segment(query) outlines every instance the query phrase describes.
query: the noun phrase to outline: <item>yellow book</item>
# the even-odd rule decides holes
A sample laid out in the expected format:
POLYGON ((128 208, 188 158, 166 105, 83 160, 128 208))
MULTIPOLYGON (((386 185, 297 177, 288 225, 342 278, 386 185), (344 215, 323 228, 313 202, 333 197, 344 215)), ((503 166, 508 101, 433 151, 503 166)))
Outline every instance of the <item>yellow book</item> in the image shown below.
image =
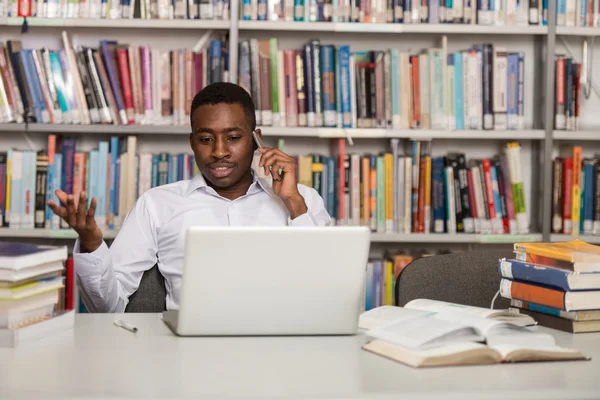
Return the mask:
POLYGON ((581 192, 581 188, 582 150, 581 146, 574 146, 572 154, 573 160, 573 166, 572 173, 573 171, 572 184, 572 208, 571 212, 572 230, 572 235, 579 235, 580 231, 580 222, 581 192))
POLYGON ((392 153, 386 153, 384 154, 385 196, 385 232, 393 232, 393 209, 394 205, 393 192, 393 157, 392 153))
POLYGON ((393 271, 393 264, 392 260, 388 260, 387 264, 388 270, 388 275, 390 283, 389 288, 389 300, 388 305, 392 305, 396 302, 394 301, 395 293, 395 277, 393 271))
POLYGON ((568 242, 550 243, 514 243, 514 251, 518 260, 546 266, 571 270, 577 272, 600 272, 600 246, 591 245, 580 239, 576 239, 568 242))

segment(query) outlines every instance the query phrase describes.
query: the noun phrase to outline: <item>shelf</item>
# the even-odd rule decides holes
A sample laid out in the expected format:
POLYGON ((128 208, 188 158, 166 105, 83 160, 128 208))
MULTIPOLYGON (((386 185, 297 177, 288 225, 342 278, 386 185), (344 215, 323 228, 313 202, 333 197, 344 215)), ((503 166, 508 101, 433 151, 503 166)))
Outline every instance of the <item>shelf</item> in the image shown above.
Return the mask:
POLYGON ((96 124, 85 125, 49 124, 29 124, 27 127, 27 132, 40 133, 83 133, 106 134, 111 134, 115 135, 122 134, 134 135, 132 134, 147 135, 173 134, 178 135, 189 135, 191 128, 187 125, 176 126, 170 125, 118 125, 96 124))
MULTIPOLYGON (((333 128, 287 127, 261 127, 261 131, 265 136, 282 137, 344 138, 349 137, 356 139, 366 139, 399 138, 421 140, 444 139, 493 140, 543 140, 546 133, 542 130, 512 130, 508 131, 492 130, 470 130, 458 131, 436 130, 421 130, 367 129, 349 128, 351 129, 333 128)), ((14 124, 0 124, 0 131, 12 132, 46 133, 69 134, 80 133, 84 134, 91 133, 95 134, 128 135, 188 135, 190 131, 189 125, 174 126, 170 125, 105 125, 101 124, 79 125, 43 124, 14 124)))
MULTIPOLYGON (((510 244, 517 242, 532 242, 541 240, 541 234, 521 235, 486 235, 464 234, 383 234, 373 233, 370 240, 374 243, 453 243, 510 244)), ((65 239, 74 240, 77 236, 73 230, 69 229, 22 229, 0 228, 0 238, 32 238, 65 239)), ((104 238, 110 240, 115 238, 118 232, 113 230, 106 230, 104 233, 104 238)))
POLYGON ((26 123, 0 123, 0 132, 21 132, 25 131, 26 127, 26 123))
POLYGON ((566 36, 600 36, 600 28, 596 27, 595 28, 591 27, 556 27, 556 34, 566 36))
POLYGON ((561 130, 553 131, 553 138, 556 140, 584 140, 593 141, 600 140, 600 130, 593 130, 573 131, 561 130))
POLYGON ((316 22, 264 21, 242 21, 238 22, 239 30, 258 31, 295 31, 318 32, 347 32, 370 33, 410 33, 433 34, 460 34, 513 35, 543 35, 547 34, 548 30, 546 26, 491 26, 467 24, 405 24, 383 23, 350 23, 316 22))
MULTIPOLYGON (((27 18, 28 27, 55 27, 108 28, 143 29, 213 29, 228 30, 230 27, 230 21, 226 20, 194 20, 186 19, 168 20, 126 19, 108 19, 56 18, 27 18)), ((23 23, 23 18, 16 18, 0 18, 0 25, 15 26, 21 26, 23 23)))
POLYGON ((564 242, 579 239, 591 244, 600 244, 600 236, 585 235, 581 235, 575 236, 576 235, 556 234, 552 234, 549 239, 553 242, 564 242))
MULTIPOLYGON (((74 240, 77 238, 77 234, 71 229, 43 229, 39 228, 35 229, 5 228, 0 228, 0 238, 35 238, 58 239, 70 239, 74 240)), ((108 231, 104 231, 104 239, 113 239, 116 237, 117 231, 106 230, 108 231)))
POLYGON ((456 243, 475 244, 479 243, 484 244, 512 244, 518 242, 532 242, 541 241, 543 235, 539 234, 519 235, 483 235, 459 233, 455 234, 437 234, 433 233, 425 234, 383 234, 373 233, 371 236, 371 242, 376 243, 456 243))

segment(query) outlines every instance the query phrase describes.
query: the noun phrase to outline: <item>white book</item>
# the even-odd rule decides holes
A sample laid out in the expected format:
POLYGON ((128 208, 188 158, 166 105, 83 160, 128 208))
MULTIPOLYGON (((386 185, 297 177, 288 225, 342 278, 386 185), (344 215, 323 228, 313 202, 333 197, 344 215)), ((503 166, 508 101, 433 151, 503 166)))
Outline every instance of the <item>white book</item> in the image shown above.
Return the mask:
POLYGON ((493 92, 492 90, 494 121, 494 129, 499 130, 507 130, 508 92, 507 94, 508 87, 508 55, 505 48, 495 48, 493 56, 493 92))
POLYGON ((566 2, 566 16, 565 25, 568 27, 574 27, 577 19, 576 16, 577 0, 565 0, 566 2))

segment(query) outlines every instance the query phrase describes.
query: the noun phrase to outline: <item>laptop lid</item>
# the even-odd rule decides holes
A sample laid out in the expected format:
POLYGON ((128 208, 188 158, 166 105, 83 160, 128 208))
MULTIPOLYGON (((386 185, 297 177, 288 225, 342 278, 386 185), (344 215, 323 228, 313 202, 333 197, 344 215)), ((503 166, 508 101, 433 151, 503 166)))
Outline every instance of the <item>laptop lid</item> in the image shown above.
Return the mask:
POLYGON ((279 335, 352 334, 356 332, 364 295, 364 285, 370 245, 370 230, 365 227, 190 227, 186 235, 184 268, 176 333, 180 335, 279 335))

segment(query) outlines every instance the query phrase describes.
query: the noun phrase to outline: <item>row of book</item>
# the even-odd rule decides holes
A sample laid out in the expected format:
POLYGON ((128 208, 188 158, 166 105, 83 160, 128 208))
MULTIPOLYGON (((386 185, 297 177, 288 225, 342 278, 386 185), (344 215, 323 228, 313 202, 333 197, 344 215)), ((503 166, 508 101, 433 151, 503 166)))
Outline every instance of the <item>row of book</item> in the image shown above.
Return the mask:
POLYGON ((411 141, 403 155, 397 139, 391 139, 391 149, 383 153, 361 155, 345 151, 345 141, 340 139, 337 146, 337 154, 333 156, 315 154, 298 157, 298 182, 316 189, 322 196, 328 212, 338 225, 364 225, 379 233, 467 233, 490 234, 529 234, 529 218, 527 213, 522 173, 521 148, 518 142, 507 143, 503 153, 494 157, 467 160, 464 153, 458 152, 436 157, 431 154, 431 142, 411 141))
POLYGON ((351 52, 349 45, 327 45, 316 39, 305 44, 302 49, 280 49, 277 37, 264 40, 251 39, 240 42, 239 84, 251 93, 256 109, 257 123, 264 126, 292 126, 358 128, 479 130, 514 130, 523 129, 525 125, 524 95, 525 91, 525 56, 523 52, 510 52, 503 48, 487 44, 476 45, 463 51, 448 52, 447 39, 443 36, 439 47, 425 49, 417 53, 406 52, 395 49, 351 52))
POLYGON ((148 46, 134 46, 103 40, 98 49, 79 46, 71 47, 67 33, 62 33, 64 48, 59 50, 39 49, 23 49, 20 41, 8 40, 5 47, 0 46, 0 122, 29 122, 63 124, 131 124, 178 125, 188 124, 191 103, 196 93, 210 83, 228 80, 228 49, 226 41, 212 40, 208 48, 197 52, 190 50, 159 51, 148 46))
POLYGON ((556 69, 555 96, 555 120, 554 124, 556 130, 567 130, 572 131, 579 130, 580 111, 581 101, 581 80, 583 71, 582 64, 577 62, 571 57, 560 55, 556 57, 555 65, 556 69))
POLYGON ((498 269, 501 276, 500 295, 511 300, 511 305, 521 313, 530 315, 541 325, 574 333, 600 331, 600 247, 589 244, 581 240, 559 243, 516 243, 514 247, 515 259, 503 259, 499 261, 498 269))
MULTIPOLYGON (((336 156, 314 154, 297 156, 297 178, 299 183, 312 187, 320 193, 328 212, 338 225, 364 225, 379 233, 443 233, 528 234, 529 228, 521 170, 520 147, 518 143, 508 143, 503 154, 492 158, 467 160, 464 154, 456 153, 443 157, 431 157, 430 142, 411 141, 404 155, 398 139, 391 139, 391 150, 379 154, 363 155, 347 152, 343 138, 332 141, 336 156)), ((150 188, 190 178, 199 172, 191 154, 137 153, 136 136, 113 137, 106 141, 100 141, 97 149, 87 152, 77 150, 77 140, 49 135, 47 149, 40 152, 12 149, 0 154, 0 209, 4 226, 12 228, 56 228, 66 227, 45 203, 50 199, 57 201, 54 191, 60 189, 77 197, 82 190, 97 199, 96 220, 101 229, 118 229, 122 219, 133 206, 137 198, 150 188)), ((256 168, 258 175, 264 174, 260 168, 256 168)), ((255 165, 261 157, 256 154, 255 165)))
POLYGON ((0 17, 16 17, 24 15, 36 18, 105 19, 145 19, 162 20, 185 19, 220 20, 230 20, 230 0, 196 0, 192 1, 180 0, 169 1, 159 0, 115 0, 111 1, 99 0, 72 0, 65 2, 54 0, 35 0, 30 2, 6 0, 0 0, 0 17), (18 13, 21 6, 21 14, 18 13))
POLYGON ((552 212, 552 232, 574 235, 600 235, 600 161, 596 158, 582 158, 582 146, 563 146, 560 151, 560 156, 553 160, 552 212))
POLYGON ((413 252, 409 254, 397 254, 391 255, 387 254, 380 258, 375 258, 369 259, 366 272, 365 295, 363 310, 367 311, 374 308, 386 305, 395 305, 395 288, 397 279, 402 270, 411 262, 417 258, 430 255, 431 254, 420 254, 413 252))
POLYGON ((241 18, 245 20, 264 21, 352 22, 361 23, 385 23, 430 24, 446 23, 455 24, 471 24, 505 26, 547 25, 547 3, 539 0, 508 0, 504 2, 475 2, 471 0, 448 1, 444 0, 391 0, 387 2, 380 1, 340 0, 242 0, 241 18))
POLYGON ((0 347, 17 347, 32 341, 73 328, 74 318, 73 306, 70 299, 74 298, 72 291, 75 286, 73 265, 63 267, 68 255, 66 246, 58 247, 46 246, 24 243, 0 242, 0 253, 2 257, 0 265, 0 347))
POLYGON ((599 4, 598 0, 557 0, 556 21, 557 26, 576 27, 596 27, 600 26, 599 4))

